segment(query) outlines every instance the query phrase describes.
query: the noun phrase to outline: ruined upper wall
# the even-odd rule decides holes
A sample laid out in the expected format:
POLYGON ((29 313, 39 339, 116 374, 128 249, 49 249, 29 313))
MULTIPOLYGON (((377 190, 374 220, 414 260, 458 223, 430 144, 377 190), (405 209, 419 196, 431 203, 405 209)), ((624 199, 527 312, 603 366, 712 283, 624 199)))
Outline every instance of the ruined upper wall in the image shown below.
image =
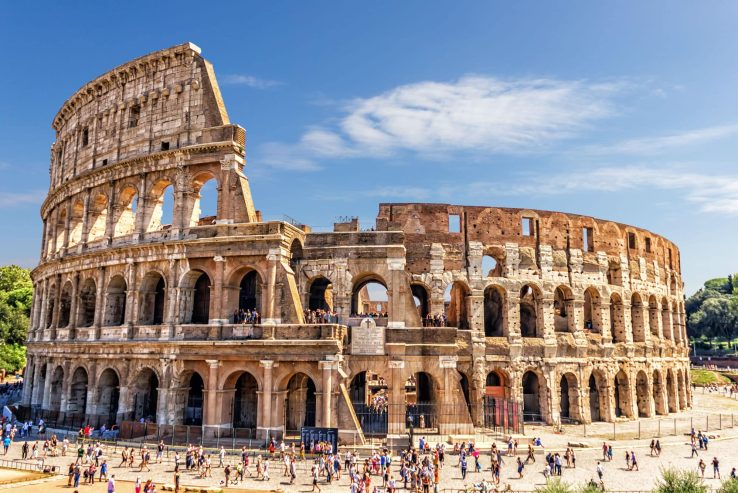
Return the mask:
POLYGON ((54 188, 84 171, 158 151, 178 148, 197 143, 203 129, 229 124, 228 116, 211 65, 200 54, 200 49, 194 44, 186 43, 149 54, 124 64, 98 77, 84 86, 65 102, 55 117, 52 126, 56 131, 56 140, 51 149, 51 173, 50 188, 54 188))
POLYGON ((408 261, 408 269, 414 272, 427 271, 432 243, 444 244, 447 269, 462 269, 470 242, 481 242, 485 254, 495 257, 499 261, 504 260, 506 243, 515 243, 534 252, 539 250, 541 245, 548 245, 554 253, 560 252, 568 258, 572 250, 581 251, 584 264, 596 265, 598 252, 606 254, 610 260, 625 257, 635 270, 647 269, 650 277, 655 277, 654 270, 658 267, 662 275, 666 272, 680 273, 680 257, 678 247, 668 240, 647 230, 619 223, 580 215, 538 210, 420 203, 382 204, 378 208, 377 231, 400 230, 404 232, 408 261), (585 228, 591 231, 589 244, 585 245, 585 228), (526 226, 530 234, 524 234, 523 219, 528 219, 526 226), (454 216, 458 217, 458 229, 454 228, 454 216))

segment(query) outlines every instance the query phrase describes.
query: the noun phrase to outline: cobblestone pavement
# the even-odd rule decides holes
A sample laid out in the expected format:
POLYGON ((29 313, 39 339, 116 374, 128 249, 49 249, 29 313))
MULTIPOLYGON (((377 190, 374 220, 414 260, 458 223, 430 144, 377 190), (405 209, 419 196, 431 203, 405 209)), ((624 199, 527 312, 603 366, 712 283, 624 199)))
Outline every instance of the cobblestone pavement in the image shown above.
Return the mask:
MULTIPOLYGON (((660 457, 650 457, 649 452, 650 438, 639 440, 620 440, 612 442, 615 452, 615 459, 610 463, 604 462, 605 473, 604 480, 609 490, 634 490, 651 488, 657 481, 661 467, 673 467, 696 470, 700 457, 707 463, 705 482, 715 488, 720 482, 712 477, 712 457, 719 457, 722 476, 727 477, 732 467, 738 467, 738 427, 731 429, 725 429, 709 433, 714 437, 710 443, 708 451, 700 451, 699 457, 691 458, 687 435, 663 437, 661 441, 663 451, 660 457), (625 450, 634 451, 638 458, 640 471, 628 471, 625 466, 625 450)), ((580 484, 596 476, 595 471, 597 460, 601 459, 602 439, 552 433, 549 427, 528 427, 529 436, 540 436, 546 451, 563 451, 568 441, 586 444, 589 448, 576 448, 577 468, 564 469, 563 476, 564 481, 580 484)), ((289 485, 283 474, 283 464, 277 460, 270 462, 271 481, 257 481, 247 477, 241 487, 260 490, 311 491, 311 484, 309 472, 311 462, 299 463, 298 477, 294 485, 289 485)), ((536 486, 546 483, 543 474, 543 452, 536 454, 537 463, 526 465, 524 479, 517 479, 514 457, 505 457, 502 473, 502 485, 509 484, 517 491, 532 491, 536 486)), ((151 472, 140 472, 136 469, 118 468, 120 448, 109 450, 111 471, 120 480, 135 480, 138 475, 143 480, 150 478, 161 484, 172 482, 173 466, 171 460, 151 466, 151 472)), ((466 480, 462 480, 457 456, 448 455, 445 466, 441 472, 441 488, 460 489, 480 481, 484 477, 491 479, 489 471, 467 474, 466 480)), ((738 402, 725 397, 712 394, 696 394, 696 416, 703 409, 713 410, 718 409, 731 410, 738 402)), ((223 480, 222 468, 213 468, 213 478, 200 479, 191 473, 183 471, 182 482, 187 485, 216 486, 223 480)), ((349 481, 344 477, 330 485, 321 482, 322 491, 326 493, 348 491, 349 481)), ((46 463, 60 466, 64 472, 74 457, 66 457, 46 458, 46 463)), ((484 456, 480 459, 485 469, 490 466, 489 444, 479 444, 484 456)), ((20 443, 14 443, 6 459, 20 458, 20 443)), ((370 451, 359 451, 361 457, 367 457, 370 451)), ((97 491, 84 486, 80 491, 97 491)), ((374 482, 382 483, 379 477, 373 477, 374 482)), ((504 447, 504 443, 497 441, 498 447, 504 447)))

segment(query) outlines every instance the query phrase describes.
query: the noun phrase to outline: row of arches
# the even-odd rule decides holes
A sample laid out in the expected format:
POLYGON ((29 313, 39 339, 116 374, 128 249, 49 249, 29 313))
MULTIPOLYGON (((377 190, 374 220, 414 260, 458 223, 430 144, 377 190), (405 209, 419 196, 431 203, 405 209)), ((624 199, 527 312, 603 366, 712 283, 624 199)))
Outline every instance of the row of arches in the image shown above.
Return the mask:
POLYGON ((215 175, 208 170, 195 175, 189 185, 193 193, 175 194, 175 179, 164 177, 151 181, 143 197, 139 191, 140 185, 128 182, 110 191, 94 191, 85 196, 77 196, 58 206, 46 219, 45 251, 49 254, 80 244, 96 242, 109 236, 113 238, 125 236, 135 233, 145 233, 169 229, 174 224, 180 222, 182 227, 190 227, 212 223, 217 216, 219 183, 215 175), (180 214, 182 219, 177 222, 175 214, 180 214), (179 199, 185 203, 179 204, 179 199))

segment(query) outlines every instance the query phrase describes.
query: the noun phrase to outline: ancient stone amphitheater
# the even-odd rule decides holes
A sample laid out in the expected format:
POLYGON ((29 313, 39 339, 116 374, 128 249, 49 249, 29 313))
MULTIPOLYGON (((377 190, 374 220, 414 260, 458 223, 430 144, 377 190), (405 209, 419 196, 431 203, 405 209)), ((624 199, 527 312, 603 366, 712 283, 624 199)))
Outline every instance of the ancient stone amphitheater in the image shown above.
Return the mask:
POLYGON ((144 421, 166 426, 190 424, 210 436, 241 433, 258 437, 296 433, 304 426, 335 427, 342 434, 403 435, 409 427, 443 435, 465 435, 481 429, 518 429, 523 421, 564 422, 612 421, 675 413, 691 406, 679 249, 667 239, 639 228, 584 216, 546 211, 433 204, 380 204, 375 224, 363 231, 355 218, 336 223, 333 232, 317 233, 295 221, 263 221, 252 200, 245 164, 246 131, 229 120, 213 70, 195 45, 187 43, 134 59, 89 82, 64 103, 52 122, 57 138, 51 148, 50 189, 41 209, 43 228, 41 260, 32 274, 35 288, 22 412, 62 423, 119 424, 144 421), (210 183, 218 199, 213 216, 202 217, 202 193, 210 183))

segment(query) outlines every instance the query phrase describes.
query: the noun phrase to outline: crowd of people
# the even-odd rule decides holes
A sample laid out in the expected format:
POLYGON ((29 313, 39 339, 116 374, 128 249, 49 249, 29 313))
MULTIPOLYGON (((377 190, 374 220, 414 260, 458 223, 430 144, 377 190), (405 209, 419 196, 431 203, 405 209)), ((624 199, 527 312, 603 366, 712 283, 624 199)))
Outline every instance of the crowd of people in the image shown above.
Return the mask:
POLYGON ((311 324, 325 324, 329 323, 333 324, 338 323, 338 316, 336 312, 332 310, 316 309, 315 310, 305 309, 304 312, 304 318, 306 323, 311 324))
POLYGON ((256 325, 261 324, 261 314, 257 310, 245 309, 240 309, 233 312, 233 324, 249 324, 256 325))
POLYGON ((432 314, 428 313, 423 319, 422 322, 424 327, 447 327, 448 321, 447 317, 445 313, 441 314, 432 314))

